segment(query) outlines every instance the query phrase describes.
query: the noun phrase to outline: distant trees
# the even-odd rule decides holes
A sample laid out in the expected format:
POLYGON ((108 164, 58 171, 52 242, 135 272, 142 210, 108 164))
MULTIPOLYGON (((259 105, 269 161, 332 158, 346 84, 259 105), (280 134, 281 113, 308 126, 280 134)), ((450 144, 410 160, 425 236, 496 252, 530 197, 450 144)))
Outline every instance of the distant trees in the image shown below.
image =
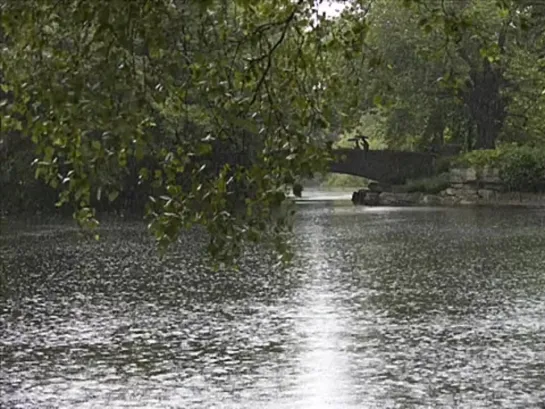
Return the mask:
MULTIPOLYGON (((543 30, 545 3, 537 1, 438 1, 414 2, 411 8, 391 7, 391 1, 376 0, 367 13, 365 42, 350 60, 361 62, 356 69, 350 67, 345 69, 346 86, 338 95, 354 95, 358 102, 351 106, 354 117, 373 115, 383 118, 384 128, 383 137, 390 146, 412 149, 419 149, 448 142, 461 144, 467 149, 493 148, 499 140, 524 143, 543 140, 545 122, 542 115, 545 104, 544 84, 545 62, 543 51, 545 34, 543 30)), ((339 31, 347 32, 347 19, 335 22, 339 31)))

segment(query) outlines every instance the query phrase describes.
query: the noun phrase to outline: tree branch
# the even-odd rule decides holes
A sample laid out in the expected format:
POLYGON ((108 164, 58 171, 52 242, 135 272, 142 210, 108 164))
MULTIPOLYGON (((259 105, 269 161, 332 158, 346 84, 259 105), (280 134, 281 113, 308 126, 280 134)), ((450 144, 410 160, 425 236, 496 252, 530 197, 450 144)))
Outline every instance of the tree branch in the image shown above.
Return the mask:
POLYGON ((269 72, 272 65, 272 57, 277 48, 281 45, 285 38, 287 34, 288 29, 291 23, 297 14, 298 8, 303 2, 303 0, 299 0, 299 1, 292 12, 287 18, 284 22, 284 26, 279 39, 275 42, 269 51, 267 57, 267 64, 263 73, 259 80, 255 89, 254 94, 248 106, 249 108, 253 105, 257 99, 259 92, 262 87, 265 80, 269 72))

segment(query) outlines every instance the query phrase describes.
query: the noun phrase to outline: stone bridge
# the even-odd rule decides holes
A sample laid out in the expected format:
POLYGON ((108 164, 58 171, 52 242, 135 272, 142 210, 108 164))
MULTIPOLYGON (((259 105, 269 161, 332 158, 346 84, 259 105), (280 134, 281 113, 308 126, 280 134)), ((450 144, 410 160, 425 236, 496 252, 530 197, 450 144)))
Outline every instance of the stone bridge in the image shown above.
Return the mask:
POLYGON ((392 184, 402 184, 408 179, 412 179, 434 175, 435 155, 428 153, 408 152, 402 151, 384 150, 370 151, 366 152, 360 149, 337 149, 333 151, 335 158, 330 167, 331 173, 340 173, 364 177, 378 182, 392 184))

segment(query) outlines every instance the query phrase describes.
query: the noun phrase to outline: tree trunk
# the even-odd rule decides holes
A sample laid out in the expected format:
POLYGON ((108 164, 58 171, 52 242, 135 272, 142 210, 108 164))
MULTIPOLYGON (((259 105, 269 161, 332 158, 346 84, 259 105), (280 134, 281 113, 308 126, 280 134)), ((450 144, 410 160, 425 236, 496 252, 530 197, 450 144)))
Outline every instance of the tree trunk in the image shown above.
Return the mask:
POLYGON ((496 141, 502 126, 498 126, 498 125, 494 118, 488 117, 484 117, 477 120, 477 136, 475 144, 475 149, 495 149, 496 141))
POLYGON ((477 128, 477 132, 475 144, 475 149, 493 149, 503 127, 506 114, 507 102, 504 96, 501 95, 501 90, 504 79, 502 73, 501 68, 493 66, 485 59, 483 69, 478 71, 474 70, 470 73, 471 81, 469 88, 465 95, 465 99, 477 128))
POLYGON ((424 138, 425 142, 431 144, 432 149, 439 150, 444 144, 444 133, 446 126, 441 106, 437 106, 431 113, 427 121, 426 127, 424 131, 424 138))

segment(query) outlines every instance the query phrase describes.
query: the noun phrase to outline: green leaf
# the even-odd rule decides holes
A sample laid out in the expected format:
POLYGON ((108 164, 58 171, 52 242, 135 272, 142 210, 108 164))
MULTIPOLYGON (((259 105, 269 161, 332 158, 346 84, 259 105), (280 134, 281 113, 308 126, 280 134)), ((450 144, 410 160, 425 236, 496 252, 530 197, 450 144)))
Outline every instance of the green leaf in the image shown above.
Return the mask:
POLYGON ((209 144, 200 144, 198 147, 197 151, 197 155, 202 156, 209 156, 212 152, 212 146, 209 144))
POLYGON ((113 202, 117 199, 119 195, 119 191, 115 190, 108 192, 108 198, 109 202, 113 202))
POLYGON ((45 161, 51 161, 55 153, 55 149, 51 146, 46 146, 44 149, 44 155, 45 161))

